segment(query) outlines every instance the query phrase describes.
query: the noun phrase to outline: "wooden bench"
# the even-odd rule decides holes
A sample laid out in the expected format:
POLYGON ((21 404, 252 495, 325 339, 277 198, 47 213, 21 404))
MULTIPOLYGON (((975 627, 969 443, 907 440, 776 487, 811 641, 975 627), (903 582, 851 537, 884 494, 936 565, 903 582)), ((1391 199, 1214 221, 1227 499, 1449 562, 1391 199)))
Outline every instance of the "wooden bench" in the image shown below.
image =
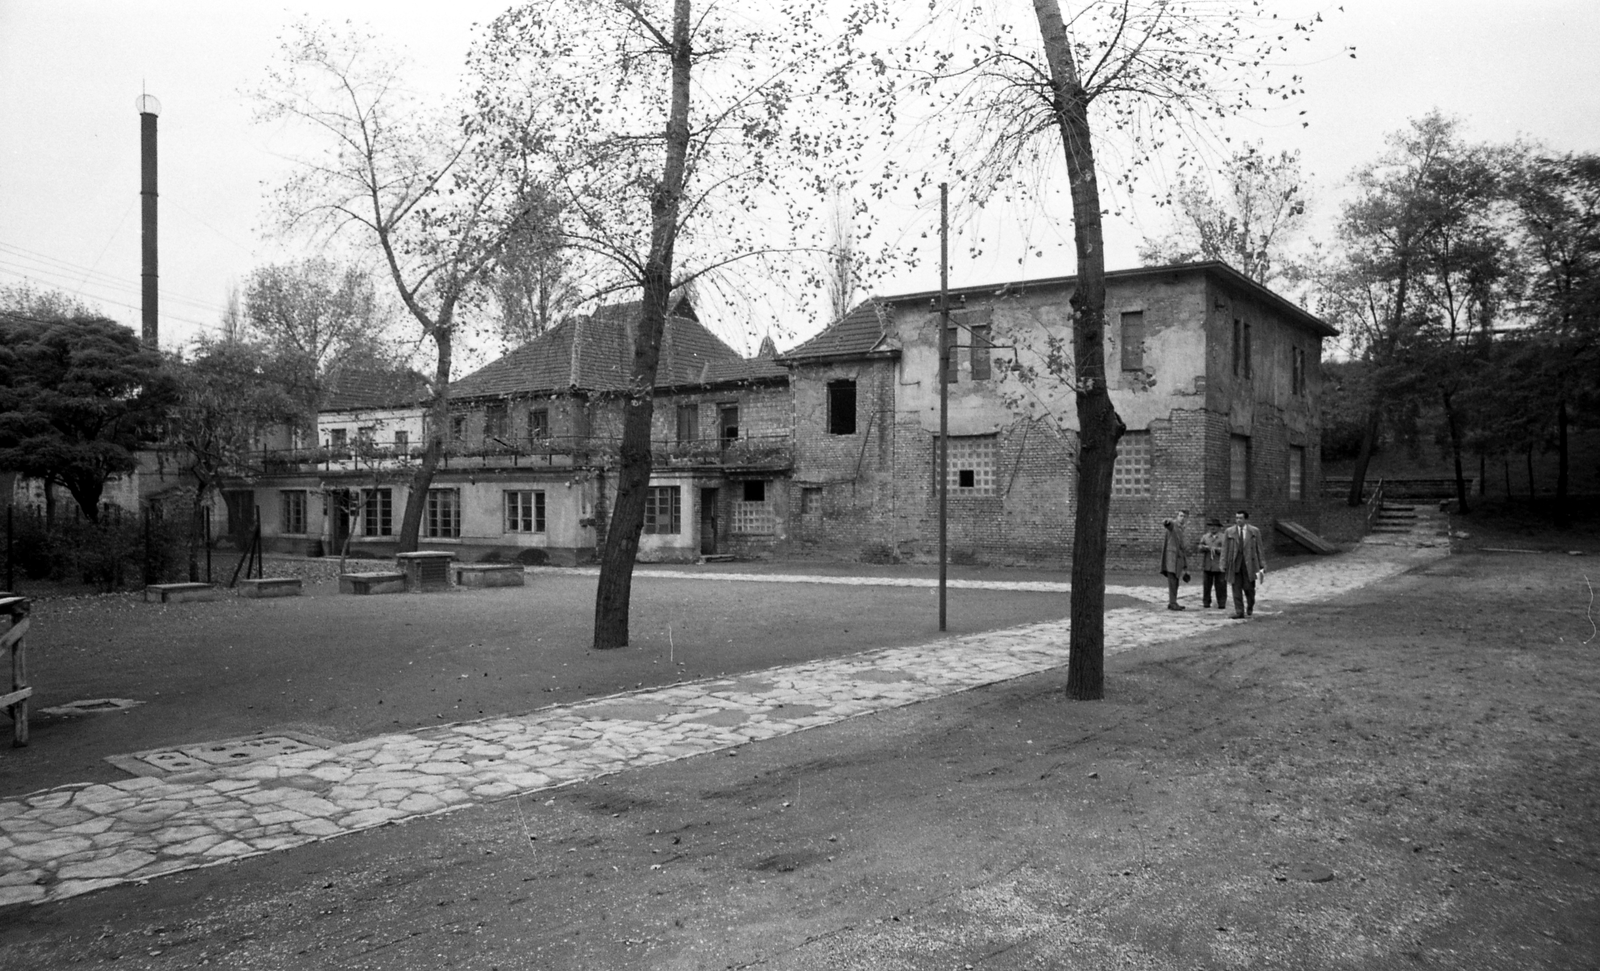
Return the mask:
POLYGON ((0 615, 8 619, 8 628, 0 638, 0 656, 9 651, 11 658, 11 691, 0 695, 0 708, 7 710, 13 720, 13 747, 26 747, 29 742, 29 700, 34 690, 27 684, 26 661, 24 637, 30 627, 30 599, 0 592, 0 615))
POLYGON ((525 576, 522 566, 514 564, 470 563, 453 565, 456 586, 465 587, 500 587, 523 586, 525 582, 525 576))
POLYGON ((172 583, 149 585, 144 589, 145 602, 174 603, 196 601, 213 601, 221 598, 221 592, 214 584, 202 583, 172 583))
POLYGON ((361 595, 399 593, 405 592, 407 588, 405 574, 397 571, 382 571, 378 572, 351 573, 341 574, 339 578, 339 593, 361 595))
POLYGON ((244 579, 239 582, 239 596, 247 598, 265 598, 299 596, 302 592, 302 579, 293 577, 275 577, 269 578, 244 579))

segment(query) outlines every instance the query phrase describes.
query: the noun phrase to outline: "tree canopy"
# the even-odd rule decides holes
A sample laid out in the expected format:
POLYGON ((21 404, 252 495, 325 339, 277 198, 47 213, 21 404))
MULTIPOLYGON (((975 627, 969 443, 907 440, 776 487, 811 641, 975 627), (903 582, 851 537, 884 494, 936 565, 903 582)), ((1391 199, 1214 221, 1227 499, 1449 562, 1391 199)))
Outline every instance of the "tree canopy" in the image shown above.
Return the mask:
POLYGON ((158 436, 168 407, 177 400, 176 387, 157 352, 144 347, 134 331, 103 317, 83 316, 40 317, 0 309, 0 468, 66 487, 88 520, 99 522, 101 497, 107 480, 136 469, 135 451, 158 436))

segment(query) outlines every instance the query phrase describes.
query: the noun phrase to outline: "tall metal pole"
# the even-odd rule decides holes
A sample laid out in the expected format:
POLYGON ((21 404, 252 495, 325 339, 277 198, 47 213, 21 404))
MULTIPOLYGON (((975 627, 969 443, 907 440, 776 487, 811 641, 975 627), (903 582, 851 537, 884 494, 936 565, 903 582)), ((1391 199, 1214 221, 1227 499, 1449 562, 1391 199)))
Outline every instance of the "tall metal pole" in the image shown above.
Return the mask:
POLYGON ((161 103, 153 96, 143 94, 135 101, 140 117, 141 147, 141 201, 142 309, 142 343, 154 350, 159 344, 158 326, 157 167, 157 119, 161 103))
POLYGON ((948 248, 947 183, 940 183, 940 234, 941 258, 939 364, 940 374, 939 505, 939 631, 947 630, 947 520, 948 478, 948 388, 950 369, 949 313, 948 290, 948 248))

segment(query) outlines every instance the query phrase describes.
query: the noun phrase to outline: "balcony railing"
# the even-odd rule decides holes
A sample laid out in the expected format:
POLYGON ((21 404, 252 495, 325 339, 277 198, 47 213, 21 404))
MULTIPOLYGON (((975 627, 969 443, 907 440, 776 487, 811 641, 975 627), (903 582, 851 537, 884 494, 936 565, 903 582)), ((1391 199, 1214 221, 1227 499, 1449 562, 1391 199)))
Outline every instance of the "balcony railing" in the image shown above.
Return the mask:
MULTIPOLYGON (((601 436, 555 436, 512 442, 499 439, 446 442, 441 465, 443 469, 615 465, 620 459, 621 438, 601 436)), ((657 440, 652 442, 652 463, 657 468, 712 468, 778 470, 793 467, 793 443, 786 434, 721 440, 709 439, 686 441, 657 440)), ((268 474, 287 474, 320 471, 359 471, 401 468, 422 460, 424 445, 361 441, 347 444, 293 449, 267 449, 255 454, 257 471, 268 474)))

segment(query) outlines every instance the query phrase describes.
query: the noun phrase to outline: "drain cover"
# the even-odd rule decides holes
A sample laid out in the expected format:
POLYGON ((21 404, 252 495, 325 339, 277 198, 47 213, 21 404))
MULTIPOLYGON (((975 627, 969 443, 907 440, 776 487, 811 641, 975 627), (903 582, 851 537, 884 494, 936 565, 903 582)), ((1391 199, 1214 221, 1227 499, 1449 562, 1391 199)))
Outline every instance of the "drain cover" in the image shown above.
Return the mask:
POLYGON ((41 709, 41 713, 50 715, 67 716, 111 711, 126 710, 144 703, 138 700, 117 698, 96 699, 78 700, 62 705, 41 709))
POLYGON ((218 768, 222 766, 243 764, 278 755, 331 747, 334 742, 297 732, 284 732, 277 734, 228 739, 199 744, 156 749, 106 758, 114 765, 135 775, 153 776, 218 768))

